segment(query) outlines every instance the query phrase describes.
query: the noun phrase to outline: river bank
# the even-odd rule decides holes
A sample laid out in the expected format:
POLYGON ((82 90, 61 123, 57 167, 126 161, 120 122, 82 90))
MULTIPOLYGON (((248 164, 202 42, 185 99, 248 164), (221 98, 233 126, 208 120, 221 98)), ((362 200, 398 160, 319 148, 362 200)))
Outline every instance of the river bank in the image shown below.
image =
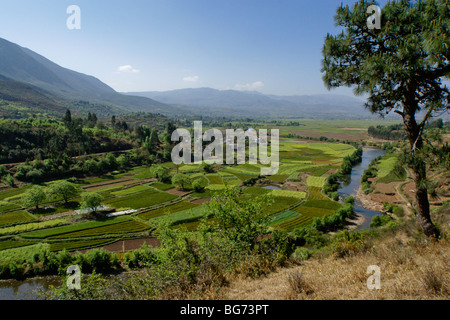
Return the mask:
POLYGON ((375 211, 384 212, 385 210, 383 204, 379 202, 373 201, 370 197, 370 195, 366 195, 363 190, 361 185, 356 194, 357 199, 359 200, 364 208, 367 209, 375 211))

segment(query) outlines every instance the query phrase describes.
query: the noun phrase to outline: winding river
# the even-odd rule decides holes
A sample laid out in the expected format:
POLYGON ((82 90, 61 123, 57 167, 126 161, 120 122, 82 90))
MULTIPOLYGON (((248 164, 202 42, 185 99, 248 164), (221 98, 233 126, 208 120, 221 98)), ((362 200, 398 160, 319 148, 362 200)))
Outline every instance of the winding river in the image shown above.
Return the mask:
POLYGON ((361 178, 365 170, 368 168, 371 161, 379 156, 383 156, 387 153, 384 151, 379 149, 375 149, 365 148, 362 157, 362 162, 354 166, 350 175, 349 180, 341 183, 342 187, 338 191, 339 197, 344 198, 352 195, 355 199, 354 211, 358 214, 364 216, 364 222, 355 230, 361 230, 368 229, 373 216, 380 215, 380 212, 375 211, 367 209, 363 207, 361 202, 357 199, 356 195, 360 186, 361 178))

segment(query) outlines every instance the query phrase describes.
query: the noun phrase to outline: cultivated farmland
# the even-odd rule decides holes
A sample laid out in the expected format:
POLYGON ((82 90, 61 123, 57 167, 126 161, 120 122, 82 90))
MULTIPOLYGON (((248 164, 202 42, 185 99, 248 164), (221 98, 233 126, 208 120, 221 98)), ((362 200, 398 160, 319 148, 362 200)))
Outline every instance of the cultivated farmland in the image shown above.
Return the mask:
POLYGON ((201 165, 183 165, 178 168, 169 162, 164 164, 172 176, 178 171, 188 176, 191 181, 202 178, 207 183, 204 190, 190 190, 180 192, 168 181, 160 182, 152 175, 149 167, 142 166, 126 171, 77 181, 81 189, 88 192, 99 192, 103 197, 102 205, 110 212, 126 211, 133 208, 136 212, 113 218, 86 218, 72 211, 79 207, 81 199, 80 193, 67 204, 61 203, 61 199, 43 205, 39 212, 29 212, 21 206, 20 197, 31 187, 28 185, 0 191, 0 237, 16 237, 16 240, 1 240, 0 251, 6 251, 33 248, 37 242, 48 245, 51 251, 69 250, 73 251, 99 247, 122 239, 151 236, 157 221, 163 218, 167 219, 176 228, 196 230, 202 218, 206 217, 213 222, 215 217, 208 216, 207 203, 214 194, 228 187, 240 186, 250 202, 253 197, 264 195, 272 201, 263 207, 264 212, 270 217, 270 227, 286 230, 292 230, 310 223, 314 217, 320 217, 334 213, 341 206, 320 192, 330 171, 337 168, 344 157, 355 151, 351 145, 314 143, 309 144, 281 141, 280 146, 280 169, 276 175, 265 177, 265 183, 259 184, 261 165, 248 164, 229 166, 216 166, 213 172, 204 172, 201 165), (303 185, 305 191, 294 191, 283 187, 287 180, 291 184, 303 185), (247 181, 254 181, 255 185, 243 185, 247 181), (266 188, 269 183, 275 187, 266 188))

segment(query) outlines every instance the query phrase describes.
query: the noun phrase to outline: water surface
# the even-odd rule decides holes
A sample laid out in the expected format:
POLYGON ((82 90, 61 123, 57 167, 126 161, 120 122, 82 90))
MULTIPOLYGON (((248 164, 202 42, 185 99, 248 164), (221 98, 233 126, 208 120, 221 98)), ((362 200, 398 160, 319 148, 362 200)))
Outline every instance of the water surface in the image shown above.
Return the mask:
POLYGON ((373 149, 365 148, 363 154, 361 163, 354 166, 351 173, 347 179, 341 183, 342 187, 337 191, 340 197, 344 198, 352 195, 355 199, 355 204, 354 208, 355 212, 363 216, 366 220, 356 229, 359 230, 368 229, 372 218, 377 215, 379 215, 382 213, 376 211, 370 210, 363 207, 361 202, 357 199, 356 195, 360 186, 361 182, 361 178, 364 172, 369 166, 371 161, 379 156, 383 156, 387 153, 385 151, 378 149, 373 149))

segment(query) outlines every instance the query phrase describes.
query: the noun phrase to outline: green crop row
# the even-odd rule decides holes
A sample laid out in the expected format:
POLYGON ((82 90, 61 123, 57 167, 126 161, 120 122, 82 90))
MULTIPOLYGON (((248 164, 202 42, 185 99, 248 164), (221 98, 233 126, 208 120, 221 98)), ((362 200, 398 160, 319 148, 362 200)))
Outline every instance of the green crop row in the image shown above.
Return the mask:
POLYGON ((149 207, 166 202, 173 200, 177 198, 177 196, 167 193, 155 190, 151 190, 149 191, 143 192, 136 194, 131 195, 112 199, 105 201, 104 204, 115 208, 126 208, 137 209, 149 207))
POLYGON ((49 248, 49 245, 46 243, 38 243, 30 245, 18 247, 1 251, 0 252, 0 263, 4 265, 7 264, 11 261, 32 261, 34 255, 38 252, 43 251, 49 248))
POLYGON ((49 228, 61 226, 68 224, 67 220, 64 218, 60 218, 62 219, 56 219, 40 222, 35 222, 23 224, 18 225, 10 227, 0 228, 0 236, 18 234, 31 231, 49 228))
POLYGON ((0 251, 9 249, 23 247, 35 244, 35 243, 30 242, 18 241, 11 240, 8 240, 4 241, 0 241, 0 251))
POLYGON ((131 194, 140 193, 138 192, 153 190, 152 188, 144 185, 138 185, 133 187, 125 189, 119 191, 111 192, 111 194, 118 196, 126 196, 131 194))
POLYGON ((81 250, 91 248, 102 246, 103 246, 114 242, 118 240, 114 238, 115 239, 100 239, 90 240, 70 241, 56 242, 50 243, 50 250, 55 252, 56 251, 60 251, 64 250, 71 251, 81 250))
POLYGON ((327 178, 325 177, 321 177, 311 176, 307 178, 307 185, 310 187, 316 187, 320 188, 324 187, 327 178))
POLYGON ((144 220, 150 220, 150 219, 165 215, 165 214, 169 214, 197 207, 200 205, 190 202, 184 201, 175 204, 160 208, 139 214, 138 217, 144 220))
POLYGON ((282 212, 281 212, 272 216, 270 221, 269 224, 271 226, 279 224, 283 222, 288 221, 297 217, 300 215, 299 213, 291 210, 287 210, 282 212))
POLYGON ((328 200, 330 199, 321 192, 321 188, 315 187, 309 187, 308 189, 309 197, 308 195, 308 200, 328 200))
POLYGON ((204 216, 206 211, 205 210, 205 206, 199 206, 192 208, 181 211, 180 211, 167 215, 167 218, 169 218, 172 224, 177 224, 198 220, 204 216))
POLYGON ((306 194, 305 192, 286 190, 271 190, 271 194, 276 197, 290 197, 300 199, 304 199, 306 198, 306 194))
POLYGON ((20 210, 22 211, 17 211, 0 214, 0 226, 5 226, 20 223, 28 222, 36 220, 36 218, 26 211, 20 210))
POLYGON ((0 203, 0 212, 4 212, 13 210, 20 209, 20 206, 16 205, 17 204, 0 203))
POLYGON ((173 185, 164 183, 157 182, 152 184, 151 183, 151 187, 155 188, 159 190, 164 191, 169 190, 174 188, 174 186, 173 185))
POLYGON ((217 174, 207 174, 206 177, 209 180, 210 184, 214 184, 219 185, 223 184, 222 178, 217 174))
POLYGON ((305 225, 309 224, 313 221, 313 217, 305 215, 301 215, 295 218, 281 223, 276 226, 276 227, 287 231, 291 231, 305 225))
POLYGON ((313 217, 320 217, 333 214, 336 210, 332 209, 328 209, 322 208, 312 207, 300 206, 296 208, 293 210, 301 214, 313 217))
POLYGON ((92 221, 79 223, 66 226, 59 227, 41 230, 25 233, 21 234, 21 237, 25 238, 34 239, 44 239, 60 235, 99 227, 113 225, 132 220, 132 218, 128 216, 124 216, 102 221, 92 221))
POLYGON ((119 234, 141 232, 147 230, 150 228, 147 224, 136 220, 132 220, 110 225, 94 228, 68 233, 56 235, 47 238, 50 239, 60 239, 73 238, 92 237, 110 234, 119 234))
POLYGON ((340 203, 334 201, 328 200, 308 200, 301 206, 308 207, 319 208, 337 210, 343 207, 342 206, 340 203))
POLYGON ((274 201, 272 205, 268 206, 267 205, 263 207, 264 212, 268 214, 269 215, 275 214, 288 209, 301 202, 298 198, 288 197, 273 197, 274 201))

